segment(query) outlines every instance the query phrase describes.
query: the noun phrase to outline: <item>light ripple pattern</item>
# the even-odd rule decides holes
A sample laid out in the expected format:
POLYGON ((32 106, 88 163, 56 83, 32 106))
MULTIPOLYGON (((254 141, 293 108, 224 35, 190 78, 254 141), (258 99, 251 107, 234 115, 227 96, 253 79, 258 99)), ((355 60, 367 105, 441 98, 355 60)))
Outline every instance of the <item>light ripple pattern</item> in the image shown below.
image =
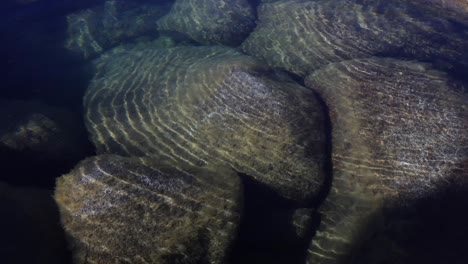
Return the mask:
POLYGON ((74 256, 74 263, 197 263, 225 263, 227 253, 236 234, 240 218, 242 192, 239 178, 233 171, 216 168, 211 169, 205 168, 181 167, 166 161, 155 162, 151 159, 122 157, 115 155, 101 155, 83 160, 72 172, 58 179, 55 195, 61 213, 62 223, 71 243, 74 256))
POLYGON ((215 46, 211 47, 185 47, 123 52, 105 60, 98 66, 99 71, 90 86, 85 97, 86 123, 98 152, 140 157, 147 156, 167 158, 177 163, 201 166, 211 163, 219 163, 251 176, 260 182, 272 188, 285 197, 306 204, 317 194, 323 183, 324 177, 323 166, 325 155, 324 115, 317 99, 312 91, 295 83, 285 76, 268 68, 254 59, 229 48, 215 46))
MULTIPOLYGON (((433 196, 447 188, 455 186, 467 186, 468 136, 468 98, 465 87, 442 72, 435 70, 426 64, 382 58, 369 58, 331 64, 307 77, 305 85, 320 92, 329 108, 332 127, 332 149, 333 181, 331 190, 320 210, 323 217, 319 229, 310 246, 310 257, 308 263, 349 263, 351 257, 370 233, 376 228, 378 220, 385 225, 385 211, 414 203, 422 199, 433 196)), ((386 252, 386 257, 396 252, 386 252)))
POLYGON ((266 62, 271 66, 283 69, 304 77, 323 66, 330 63, 359 58, 366 58, 372 56, 402 57, 435 62, 444 68, 449 68, 468 65, 468 57, 466 50, 468 43, 468 31, 461 29, 448 18, 440 15, 432 9, 427 10, 418 5, 411 4, 412 1, 386 0, 365 1, 351 0, 306 1, 297 0, 261 4, 258 10, 259 21, 255 30, 242 44, 243 51, 266 62))
POLYGON ((168 14, 159 19, 157 23, 159 31, 171 31, 181 33, 202 44, 221 44, 231 46, 237 46, 244 40, 253 29, 255 25, 255 10, 247 0, 176 0, 168 14))

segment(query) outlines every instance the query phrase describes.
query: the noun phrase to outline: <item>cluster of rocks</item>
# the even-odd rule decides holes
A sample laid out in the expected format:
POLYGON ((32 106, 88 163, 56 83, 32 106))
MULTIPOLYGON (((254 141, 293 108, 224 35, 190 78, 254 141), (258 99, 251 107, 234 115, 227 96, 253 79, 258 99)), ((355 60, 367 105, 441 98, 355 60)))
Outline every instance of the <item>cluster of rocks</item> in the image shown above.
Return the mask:
POLYGON ((71 14, 67 16, 68 32, 68 36, 66 44, 66 48, 76 53, 85 59, 94 58, 105 51, 123 42, 126 42, 140 38, 146 38, 153 39, 158 37, 158 33, 156 23, 157 19, 167 12, 169 5, 165 4, 143 3, 128 1, 109 0, 104 2, 104 4, 71 14))
MULTIPOLYGON (((299 248, 290 258, 311 264, 328 263, 415 263, 423 251, 426 262, 468 259, 455 236, 444 236, 456 250, 430 258, 434 245, 424 244, 416 249, 409 248, 403 231, 427 220, 412 213, 413 208, 428 209, 427 201, 442 207, 439 197, 447 197, 446 192, 456 192, 459 199, 468 188, 468 97, 466 82, 456 77, 468 70, 468 7, 463 0, 370 1, 352 0, 264 0, 256 6, 247 0, 177 0, 172 3, 106 1, 103 5, 68 16, 69 25, 67 47, 87 59, 92 58, 95 71, 84 96, 84 121, 97 155, 82 161, 69 173, 57 179, 55 197, 75 263, 227 263, 276 262, 264 259, 231 257, 246 237, 255 239, 255 229, 263 230, 261 236, 288 242, 279 245, 299 248), (251 188, 251 183, 277 197, 284 207, 271 210, 271 222, 285 230, 274 230, 267 219, 251 227, 245 220, 257 198, 251 188), (320 214, 320 222, 313 221, 316 211, 320 214)), ((10 148, 46 155, 71 151, 72 133, 62 134, 61 121, 43 112, 9 122, 8 130, 0 126, 0 143, 10 148)), ((438 224, 431 222, 416 232, 406 232, 417 245, 420 236, 438 224)), ((444 234, 468 234, 463 223, 450 227, 444 234)), ((10 115, 27 115, 19 110, 10 115)))
MULTIPOLYGON (((177 171, 197 170, 214 166, 245 174, 276 192, 283 197, 293 201, 297 208, 310 204, 323 187, 326 143, 323 112, 314 93, 292 81, 288 76, 270 69, 253 58, 227 47, 216 46, 128 50, 96 61, 97 72, 86 93, 84 100, 86 125, 98 153, 97 160, 82 163, 70 174, 59 180, 55 196, 61 209, 65 229, 79 249, 77 254, 100 263, 112 263, 118 260, 143 261, 151 263, 175 263, 206 259, 207 263, 224 263, 229 243, 218 241, 220 234, 232 241, 240 223, 242 192, 238 175, 217 170, 189 174, 178 181, 177 171), (159 173, 165 167, 153 161, 168 160, 175 169, 159 173), (190 223, 202 231, 192 231, 207 239, 204 243, 186 227, 190 223), (151 234, 152 241, 148 241, 136 231, 159 230, 151 234), (138 212, 153 220, 149 222, 135 220, 138 212), (185 222, 178 235, 173 234, 172 222, 177 226, 185 222), (95 232, 104 222, 109 229, 105 232, 95 232), (208 233, 200 222, 213 225, 208 229, 216 234, 208 233), (155 224, 167 221, 167 231, 155 224), (127 245, 130 234, 138 243, 127 245), (223 224, 217 229, 212 223, 229 223, 230 228, 223 224), (214 184, 214 186, 197 186, 197 182, 214 184), (210 243, 223 248, 211 249, 210 243), (207 200, 199 196, 214 197, 207 200), (122 236, 116 243, 115 236, 122 236), (144 196, 146 191, 152 198, 144 196), (116 250, 121 247, 129 251, 116 250)), ((290 228, 302 221, 293 219, 290 228)), ((298 237, 304 232, 299 226, 298 237)))

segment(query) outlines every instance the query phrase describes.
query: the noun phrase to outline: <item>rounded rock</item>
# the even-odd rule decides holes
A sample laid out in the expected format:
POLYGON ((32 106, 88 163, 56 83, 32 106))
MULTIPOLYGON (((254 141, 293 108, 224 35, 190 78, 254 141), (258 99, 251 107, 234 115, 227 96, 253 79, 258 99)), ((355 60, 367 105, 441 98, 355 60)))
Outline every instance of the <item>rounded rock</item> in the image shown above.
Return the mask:
POLYGON ((374 56, 401 57, 428 61, 436 63, 442 68, 451 69, 468 66, 468 54, 466 50, 468 43, 468 30, 461 28, 449 18, 439 15, 432 9, 425 9, 408 1, 363 1, 345 0, 311 1, 297 0, 261 4, 258 10, 259 21, 255 30, 242 44, 242 48, 246 53, 265 61, 271 66, 281 68, 304 77, 323 66, 332 63, 347 60, 374 56))
MULTIPOLYGON (((445 190, 451 188, 468 187, 467 171, 468 149, 468 98, 464 86, 443 72, 432 69, 430 65, 393 59, 379 58, 369 58, 331 64, 315 72, 306 79, 306 85, 319 93, 329 107, 332 129, 332 149, 333 181, 330 192, 320 210, 323 216, 322 221, 309 249, 310 256, 309 263, 349 263, 363 242, 380 226, 388 224, 403 223, 408 220, 391 213, 407 210, 411 211, 411 205, 426 199, 432 199, 445 190)), ((386 252, 386 257, 394 253, 386 252)))
POLYGON ((220 169, 197 168, 176 166, 168 162, 149 159, 127 158, 114 155, 101 155, 84 160, 70 173, 58 179, 55 198, 60 208, 62 223, 71 243, 75 263, 200 263, 224 263, 226 255, 235 236, 240 217, 242 192, 238 176, 231 171, 220 169))
POLYGON ((222 44, 230 46, 235 46, 240 44, 254 28, 255 13, 253 8, 247 0, 176 0, 170 12, 158 21, 158 30, 163 31, 169 31, 181 33, 188 36, 198 42, 204 44, 222 44))
POLYGON ((178 163, 202 166, 209 164, 223 164, 248 175, 287 198, 303 203, 309 202, 321 189, 325 177, 323 169, 325 159, 326 139, 324 129, 324 114, 318 101, 313 92, 295 83, 285 76, 268 68, 254 59, 229 48, 216 46, 212 47, 184 47, 119 53, 98 65, 99 71, 90 86, 85 97, 86 121, 92 140, 100 153, 109 153, 127 156, 145 156, 169 158, 178 163))

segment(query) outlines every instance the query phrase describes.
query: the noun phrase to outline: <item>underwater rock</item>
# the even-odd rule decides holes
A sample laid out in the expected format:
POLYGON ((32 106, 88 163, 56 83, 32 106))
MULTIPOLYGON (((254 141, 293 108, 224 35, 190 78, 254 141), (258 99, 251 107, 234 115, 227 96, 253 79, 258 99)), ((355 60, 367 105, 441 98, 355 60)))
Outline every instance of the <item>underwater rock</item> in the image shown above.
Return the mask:
POLYGON ((247 0, 176 0, 169 14, 168 14, 157 21, 159 31, 172 31, 181 33, 186 35, 198 42, 204 44, 222 44, 230 46, 237 46, 243 41, 254 28, 255 12, 254 8, 249 4, 247 0))
POLYGON ((406 1, 390 1, 386 0, 366 1, 340 0, 318 1, 303 1, 299 0, 262 4, 258 9, 259 21, 255 31, 242 43, 242 48, 246 53, 264 60, 271 66, 281 68, 303 77, 327 64, 352 59, 374 56, 402 57, 437 62, 441 68, 450 69, 468 65, 468 54, 466 50, 468 43, 468 29, 462 29, 450 20, 426 9, 418 8, 406 1))
POLYGON ((0 206, 1 210, 0 227, 0 245, 1 243, 0 253, 2 258, 1 263, 22 263, 41 264, 45 263, 56 264, 68 263, 68 258, 66 249, 65 236, 60 226, 58 210, 52 196, 52 192, 44 190, 32 188, 21 188, 8 185, 0 182, 0 206))
POLYGON ((144 36, 155 38, 158 36, 156 21, 169 11, 170 6, 167 4, 145 4, 129 1, 124 1, 108 0, 102 5, 71 14, 67 16, 68 30, 68 38, 66 44, 66 48, 75 52, 85 59, 87 59, 95 57, 104 51, 125 41, 129 41, 144 36))
POLYGON ((254 59, 232 49, 217 46, 213 47, 181 47, 169 49, 159 49, 122 53, 103 61, 85 96, 85 118, 91 138, 99 153, 108 153, 126 156, 139 156, 166 157, 180 164, 203 166, 210 163, 220 163, 246 174, 275 190, 283 196, 301 202, 308 202, 319 192, 324 179, 323 164, 325 159, 326 137, 324 130, 324 114, 313 92, 293 82, 285 76, 268 68, 254 59))
POLYGON ((101 54, 97 59, 93 60, 93 64, 98 64, 103 61, 118 56, 117 54, 121 53, 125 53, 139 51, 143 52, 149 49, 167 49, 176 47, 189 46, 194 46, 194 43, 190 41, 188 42, 173 38, 172 36, 166 35, 162 35, 157 38, 152 40, 141 40, 137 42, 127 43, 119 45, 101 54))
POLYGON ((60 209, 63 225, 72 245, 73 256, 76 263, 223 263, 236 233, 240 218, 242 192, 239 178, 234 172, 229 170, 178 166, 166 161, 155 162, 151 159, 127 158, 114 155, 101 155, 84 160, 70 173, 58 179, 55 197, 60 209))
POLYGON ((297 238, 301 239, 308 238, 310 234, 311 232, 312 234, 313 219, 313 215, 315 212, 315 210, 310 208, 300 208, 296 210, 295 210, 292 216, 292 221, 297 238))
MULTIPOLYGON (((425 199, 431 199, 446 189, 455 186, 468 186, 467 168, 468 154, 468 96, 464 87, 444 73, 433 69, 426 64, 381 58, 370 58, 342 62, 328 65, 306 78, 306 86, 316 90, 323 98, 329 109, 332 128, 332 150, 333 180, 330 192, 320 209, 323 219, 309 249, 310 257, 308 263, 349 263, 362 244, 374 231, 382 226, 406 220, 396 217, 391 220, 387 218, 387 212, 402 210, 411 210, 411 205, 425 199)), ((394 252, 385 252, 384 256, 391 256, 394 252)))
POLYGON ((75 123, 73 114, 63 109, 48 106, 38 102, 30 101, 11 101, 0 99, 0 120, 4 120, 0 123, 0 147, 35 158, 43 160, 59 160, 79 158, 86 152, 86 137, 79 132, 84 132, 84 129, 75 123))
POLYGON ((444 16, 462 23, 468 26, 468 1, 464 0, 415 0, 413 1, 409 1, 413 4, 419 5, 422 8, 427 8, 436 13, 435 15, 440 16, 444 16))

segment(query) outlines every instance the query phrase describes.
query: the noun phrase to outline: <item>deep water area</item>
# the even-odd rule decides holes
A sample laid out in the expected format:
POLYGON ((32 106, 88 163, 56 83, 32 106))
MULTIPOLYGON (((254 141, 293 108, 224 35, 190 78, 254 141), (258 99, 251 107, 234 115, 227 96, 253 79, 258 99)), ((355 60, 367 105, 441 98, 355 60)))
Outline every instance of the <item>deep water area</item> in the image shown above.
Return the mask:
POLYGON ((468 38, 468 1, 462 0, 26 0, 4 0, 0 7, 0 264, 111 264, 115 263, 190 264, 468 264, 468 38))

